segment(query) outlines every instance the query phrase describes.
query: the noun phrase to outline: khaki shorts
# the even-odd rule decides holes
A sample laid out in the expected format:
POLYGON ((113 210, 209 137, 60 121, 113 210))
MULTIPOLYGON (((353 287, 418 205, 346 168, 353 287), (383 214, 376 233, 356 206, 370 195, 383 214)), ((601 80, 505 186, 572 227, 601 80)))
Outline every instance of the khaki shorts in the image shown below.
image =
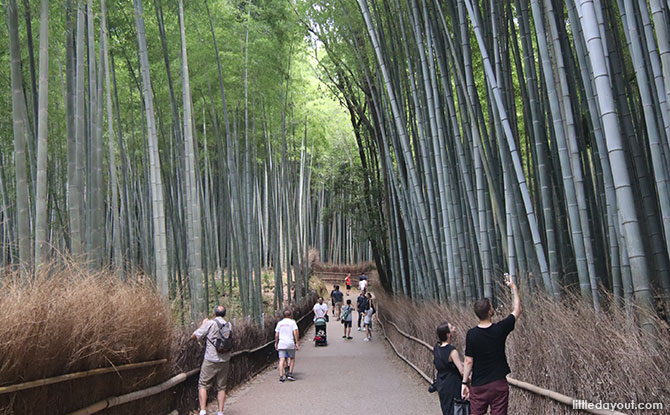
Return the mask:
POLYGON ((214 385, 216 386, 215 390, 219 391, 226 390, 227 380, 229 368, 229 361, 223 362, 212 362, 204 360, 201 367, 198 385, 198 389, 209 389, 214 385))

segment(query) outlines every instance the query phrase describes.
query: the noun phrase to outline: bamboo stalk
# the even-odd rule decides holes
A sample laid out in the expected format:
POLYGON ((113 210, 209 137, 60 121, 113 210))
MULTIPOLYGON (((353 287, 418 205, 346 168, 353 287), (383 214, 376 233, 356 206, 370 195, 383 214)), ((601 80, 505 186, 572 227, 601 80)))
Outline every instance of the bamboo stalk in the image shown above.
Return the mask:
POLYGON ((119 366, 113 366, 104 368, 94 369, 86 371, 75 372, 63 375, 42 379, 6 386, 0 387, 0 394, 10 393, 33 388, 87 377, 100 375, 113 372, 117 372, 159 365, 166 363, 168 359, 160 359, 151 361, 137 363, 133 363, 119 366))

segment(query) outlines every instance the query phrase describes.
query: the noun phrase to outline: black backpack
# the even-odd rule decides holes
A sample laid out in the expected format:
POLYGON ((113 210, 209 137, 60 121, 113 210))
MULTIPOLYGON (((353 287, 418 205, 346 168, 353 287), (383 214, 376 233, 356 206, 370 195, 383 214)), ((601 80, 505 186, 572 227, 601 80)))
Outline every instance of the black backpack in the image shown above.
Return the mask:
POLYGON ((231 326, 229 322, 226 322, 224 325, 215 319, 218 329, 215 334, 214 341, 208 339, 216 349, 217 353, 227 353, 231 351, 233 347, 232 332, 231 326))

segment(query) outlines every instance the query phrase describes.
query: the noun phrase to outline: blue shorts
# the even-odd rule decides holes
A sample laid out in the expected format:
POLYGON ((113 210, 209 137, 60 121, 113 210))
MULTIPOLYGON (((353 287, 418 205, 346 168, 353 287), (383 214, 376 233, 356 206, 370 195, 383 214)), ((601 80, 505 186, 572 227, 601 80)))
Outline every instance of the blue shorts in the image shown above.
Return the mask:
POLYGON ((278 351, 278 355, 280 359, 283 358, 295 358, 295 349, 281 349, 279 350, 278 351))

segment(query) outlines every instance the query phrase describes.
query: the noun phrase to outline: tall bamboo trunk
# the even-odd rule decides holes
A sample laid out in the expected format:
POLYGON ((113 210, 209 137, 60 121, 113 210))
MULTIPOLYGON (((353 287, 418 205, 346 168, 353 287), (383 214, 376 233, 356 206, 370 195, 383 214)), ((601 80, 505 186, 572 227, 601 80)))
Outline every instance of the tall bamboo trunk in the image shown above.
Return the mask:
POLYGON ((47 132, 48 106, 49 38, 49 0, 41 0, 39 71, 38 123, 37 134, 38 139, 37 146, 37 171, 35 205, 35 267, 37 268, 45 262, 48 256, 47 237, 48 230, 47 191, 47 132))
POLYGON ((168 298, 168 275, 166 229, 164 209, 163 187, 155 119, 147 48, 146 43, 146 34, 143 13, 142 0, 135 0, 135 19, 139 50, 139 57, 141 69, 144 104, 146 116, 147 130, 147 140, 149 152, 151 190, 154 246, 155 266, 154 272, 158 291, 162 297, 168 298))
MULTIPOLYGON (((646 310, 653 310, 653 297, 649 277, 649 270, 645 253, 631 186, 630 178, 615 108, 603 45, 598 28, 598 22, 593 3, 587 0, 575 0, 579 14, 592 68, 595 87, 600 108, 600 114, 604 128, 609 159, 611 164, 619 211, 619 216, 624 232, 624 236, 630 262, 635 298, 637 303, 646 310)), ((643 321, 643 325, 649 330, 653 330, 652 322, 643 321)))
POLYGON ((6 15, 6 21, 9 37, 11 84, 12 88, 12 111, 14 142, 15 176, 16 184, 16 214, 18 226, 19 260, 22 275, 27 276, 28 269, 32 266, 32 253, 30 223, 28 181, 28 167, 26 159, 26 142, 31 139, 28 135, 26 124, 27 118, 25 108, 25 99, 23 91, 21 65, 20 44, 18 32, 18 18, 16 0, 9 0, 5 3, 6 15))

